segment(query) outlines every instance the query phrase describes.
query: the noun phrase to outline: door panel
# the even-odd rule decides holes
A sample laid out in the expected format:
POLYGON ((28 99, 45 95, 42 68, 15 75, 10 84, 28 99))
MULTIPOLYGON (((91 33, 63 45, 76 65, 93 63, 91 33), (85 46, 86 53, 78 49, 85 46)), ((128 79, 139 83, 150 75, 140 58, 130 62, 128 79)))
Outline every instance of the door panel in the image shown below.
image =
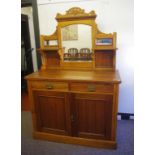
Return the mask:
POLYGON ((110 139, 111 133, 111 122, 112 116, 111 118, 112 112, 112 96, 108 95, 99 95, 91 94, 87 95, 83 94, 79 95, 80 94, 75 94, 76 117, 77 121, 77 136, 86 138, 105 139, 110 139))
POLYGON ((20 51, 25 53, 21 54, 22 55, 25 57, 25 60, 24 59, 23 57, 21 60, 21 61, 24 60, 22 61, 26 61, 26 62, 20 62, 22 63, 26 63, 26 66, 23 68, 26 73, 25 75, 27 75, 33 72, 32 54, 30 50, 31 48, 30 37, 29 24, 28 17, 27 15, 23 15, 22 13, 21 18, 21 39, 22 47, 20 48, 24 49, 20 51))
POLYGON ((64 93, 57 92, 43 91, 34 91, 34 98, 36 115, 37 125, 37 129, 40 131, 59 134, 70 134, 70 120, 69 105, 68 96, 64 93))

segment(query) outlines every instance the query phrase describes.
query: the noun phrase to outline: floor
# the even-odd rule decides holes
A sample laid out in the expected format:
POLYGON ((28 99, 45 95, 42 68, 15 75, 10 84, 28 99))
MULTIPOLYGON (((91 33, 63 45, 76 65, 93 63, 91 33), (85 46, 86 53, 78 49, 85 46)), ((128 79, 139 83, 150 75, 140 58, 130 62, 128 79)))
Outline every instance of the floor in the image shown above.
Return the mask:
POLYGON ((32 137, 32 124, 31 113, 27 111, 22 111, 22 118, 21 129, 22 133, 21 142, 21 155, 133 155, 134 153, 134 121, 132 120, 119 120, 118 123, 118 129, 117 138, 118 146, 117 150, 112 150, 97 148, 93 148, 76 145, 65 144, 52 142, 40 140, 34 140, 32 137))

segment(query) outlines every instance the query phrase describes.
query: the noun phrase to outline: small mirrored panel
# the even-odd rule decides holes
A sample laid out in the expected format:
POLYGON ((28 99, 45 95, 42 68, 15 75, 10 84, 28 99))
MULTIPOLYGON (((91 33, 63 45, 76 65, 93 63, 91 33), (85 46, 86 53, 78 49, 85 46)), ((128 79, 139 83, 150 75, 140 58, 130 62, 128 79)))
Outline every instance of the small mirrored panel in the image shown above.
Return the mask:
POLYGON ((56 40, 45 40, 44 43, 45 48, 46 47, 53 46, 57 46, 58 45, 58 41, 56 40))
POLYGON ((92 30, 91 26, 82 24, 73 24, 75 25, 70 25, 62 28, 61 31, 61 35, 62 47, 63 57, 64 61, 92 61, 92 30))
POLYGON ((100 39, 96 39, 96 45, 104 45, 102 46, 107 45, 112 45, 112 38, 98 38, 100 39))

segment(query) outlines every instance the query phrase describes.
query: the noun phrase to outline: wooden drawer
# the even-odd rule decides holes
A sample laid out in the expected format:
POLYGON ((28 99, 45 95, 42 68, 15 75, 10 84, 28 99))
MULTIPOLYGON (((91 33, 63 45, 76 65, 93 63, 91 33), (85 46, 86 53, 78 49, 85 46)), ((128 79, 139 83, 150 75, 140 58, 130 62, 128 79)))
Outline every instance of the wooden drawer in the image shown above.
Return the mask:
POLYGON ((71 84, 70 88, 72 92, 73 91, 88 92, 97 92, 112 93, 113 91, 113 85, 111 84, 104 84, 100 83, 102 84, 98 83, 99 84, 91 83, 79 83, 75 82, 77 83, 71 83, 71 84))
POLYGON ((68 90, 68 83, 63 82, 59 82, 45 81, 34 81, 31 83, 31 87, 37 89, 45 89, 54 90, 52 89, 57 90, 68 90))

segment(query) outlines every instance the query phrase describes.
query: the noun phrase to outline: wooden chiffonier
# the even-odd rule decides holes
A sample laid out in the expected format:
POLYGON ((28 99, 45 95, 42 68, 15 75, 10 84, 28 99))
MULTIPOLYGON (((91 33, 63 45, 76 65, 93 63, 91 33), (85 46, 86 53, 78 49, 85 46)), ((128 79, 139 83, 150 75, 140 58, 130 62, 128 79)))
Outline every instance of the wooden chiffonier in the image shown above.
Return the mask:
POLYGON ((41 53, 42 61, 42 66, 40 70, 27 76, 26 77, 28 85, 28 91, 31 105, 31 109, 33 121, 33 138, 48 140, 65 143, 69 143, 96 147, 111 148, 115 149, 117 145, 116 140, 117 116, 118 102, 118 98, 120 79, 118 71, 115 69, 116 59, 116 33, 109 34, 103 33, 99 31, 95 22, 96 15, 94 11, 86 13, 83 9, 76 7, 70 9, 64 14, 58 13, 56 17, 58 24, 55 33, 49 36, 41 35, 40 39, 41 41, 41 48, 37 51, 41 53))

